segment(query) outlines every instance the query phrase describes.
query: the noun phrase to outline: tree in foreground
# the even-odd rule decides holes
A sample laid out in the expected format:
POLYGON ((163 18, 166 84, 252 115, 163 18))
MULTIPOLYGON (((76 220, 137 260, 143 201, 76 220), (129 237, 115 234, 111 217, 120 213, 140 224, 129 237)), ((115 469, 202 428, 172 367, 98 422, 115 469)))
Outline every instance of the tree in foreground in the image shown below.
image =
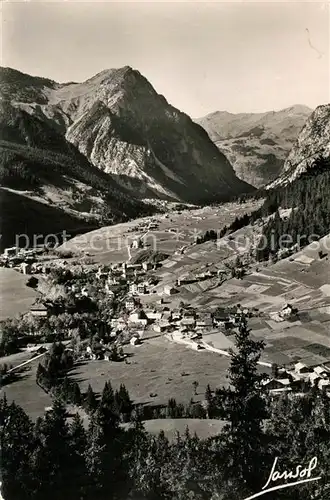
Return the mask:
POLYGON ((255 341, 251 338, 245 317, 241 316, 238 330, 235 336, 236 342, 235 348, 232 352, 229 374, 230 387, 220 390, 217 394, 218 402, 224 410, 225 416, 228 423, 222 432, 221 453, 224 461, 223 466, 224 475, 234 480, 243 490, 257 492, 264 477, 263 471, 265 467, 264 453, 265 445, 265 437, 263 429, 263 422, 267 416, 267 400, 261 383, 264 376, 258 372, 258 363, 264 345, 263 341, 255 341))

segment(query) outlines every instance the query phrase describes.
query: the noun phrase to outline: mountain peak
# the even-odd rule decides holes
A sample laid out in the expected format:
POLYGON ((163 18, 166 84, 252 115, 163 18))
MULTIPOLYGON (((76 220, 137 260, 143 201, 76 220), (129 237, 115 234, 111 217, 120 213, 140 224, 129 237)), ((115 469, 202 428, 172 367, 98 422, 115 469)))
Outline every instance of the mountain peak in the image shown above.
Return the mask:
POLYGON ((299 113, 306 114, 310 114, 312 111, 312 109, 305 105, 301 104, 295 104, 291 106, 283 109, 280 111, 285 112, 299 113))

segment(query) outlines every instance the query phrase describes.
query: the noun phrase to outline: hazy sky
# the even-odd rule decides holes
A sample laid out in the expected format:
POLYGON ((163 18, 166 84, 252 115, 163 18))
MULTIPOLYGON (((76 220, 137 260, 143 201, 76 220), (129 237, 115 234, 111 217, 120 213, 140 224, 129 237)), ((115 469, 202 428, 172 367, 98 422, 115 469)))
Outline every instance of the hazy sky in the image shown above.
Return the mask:
POLYGON ((139 70, 170 103, 194 117, 199 117, 216 110, 225 110, 233 112, 251 112, 278 109, 299 103, 313 107, 330 101, 329 26, 329 6, 325 3, 289 2, 162 2, 48 2, 44 1, 2 2, 2 66, 9 66, 34 75, 49 77, 58 81, 81 81, 106 68, 113 68, 129 65, 139 70))

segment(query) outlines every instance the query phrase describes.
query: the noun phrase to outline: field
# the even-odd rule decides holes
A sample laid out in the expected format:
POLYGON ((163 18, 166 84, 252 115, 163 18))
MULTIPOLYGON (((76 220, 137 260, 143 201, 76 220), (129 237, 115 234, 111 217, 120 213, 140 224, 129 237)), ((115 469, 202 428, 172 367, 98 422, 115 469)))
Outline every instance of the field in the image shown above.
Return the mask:
MULTIPOLYGON (((310 366, 330 362, 330 298, 329 294, 330 286, 329 260, 327 256, 320 259, 318 255, 318 248, 314 245, 306 248, 292 257, 253 272, 240 280, 232 279, 219 286, 204 290, 204 294, 185 292, 190 304, 200 307, 205 304, 210 308, 220 305, 229 306, 240 303, 244 307, 257 308, 260 317, 250 319, 250 325, 254 338, 266 340, 266 347, 263 357, 264 361, 269 361, 281 364, 290 364, 294 362, 301 361, 310 366), (277 322, 270 318, 270 313, 279 311, 288 302, 298 309, 298 317, 289 320, 277 322)), ((321 239, 320 246, 325 254, 330 245, 330 237, 321 239)), ((185 299, 184 291, 179 298, 185 299)))
POLYGON ((0 301, 1 305, 0 310, 0 321, 8 317, 15 317, 28 311, 31 306, 34 302, 38 294, 32 289, 26 286, 26 284, 28 277, 12 269, 0 267, 0 301))
POLYGON ((105 381, 110 380, 114 388, 119 388, 120 383, 124 383, 135 403, 154 404, 166 404, 171 397, 175 397, 178 402, 187 404, 193 396, 195 400, 203 400, 207 384, 214 388, 227 384, 226 371, 229 364, 228 358, 210 352, 202 351, 198 352, 179 344, 173 343, 162 336, 154 335, 146 338, 140 346, 125 346, 124 351, 130 354, 129 364, 104 361, 89 361, 72 372, 72 378, 78 380, 83 391, 87 389, 89 382, 92 386, 94 391, 99 392, 103 389, 105 381), (199 386, 195 397, 192 382, 199 381, 199 386))
MULTIPOLYGON (((206 351, 196 352, 184 346, 173 343, 162 336, 153 335, 143 341, 142 345, 136 347, 125 346, 125 352, 130 354, 129 364, 104 361, 89 361, 75 368, 70 374, 70 378, 78 381, 83 392, 91 384, 95 392, 100 393, 106 381, 110 380, 114 388, 119 388, 121 382, 125 384, 134 402, 155 405, 166 404, 171 397, 175 397, 178 403, 188 404, 192 396, 195 401, 203 400, 207 384, 214 388, 227 384, 226 371, 229 363, 228 358, 206 351), (199 382, 196 397, 192 384, 195 380, 199 382)), ((21 379, 3 388, 1 394, 5 393, 9 401, 13 400, 22 406, 33 419, 44 412, 44 408, 52 404, 48 395, 36 385, 35 378, 38 360, 31 363, 31 369, 25 372, 21 379)), ((22 362, 27 358, 25 352, 12 356, 8 362, 15 364, 22 362)))
MULTIPOLYGON (((22 373, 22 377, 18 380, 2 388, 0 392, 2 398, 5 393, 9 402, 14 401, 22 407, 30 417, 34 420, 39 416, 43 415, 44 409, 52 404, 51 398, 36 384, 36 371, 39 361, 40 360, 35 360, 29 366, 31 368, 22 373)), ((32 356, 25 353, 19 353, 9 357, 0 359, 0 364, 4 362, 11 363, 15 366, 32 356)))
MULTIPOLYGON (((250 320, 253 337, 266 341, 266 348, 263 355, 263 361, 289 365, 300 360, 310 366, 330 362, 330 265, 327 254, 330 244, 330 237, 325 237, 319 242, 319 246, 313 244, 291 257, 272 265, 255 265, 249 274, 242 279, 231 279, 221 284, 217 278, 180 286, 177 294, 165 298, 165 305, 171 308, 177 308, 182 300, 199 309, 215 310, 219 306, 225 307, 240 304, 244 307, 258 309, 258 317, 250 320), (298 317, 287 321, 278 322, 271 319, 271 314, 279 311, 288 303, 298 309, 298 317), (320 260, 318 253, 321 248, 325 256, 320 260)), ((210 242, 190 248, 184 255, 175 255, 168 258, 157 273, 162 282, 156 289, 160 298, 165 283, 174 284, 175 280, 183 274, 194 275, 208 264, 208 268, 222 269, 225 261, 239 252, 239 247, 234 247, 233 242, 225 238, 218 244, 210 242)), ((216 348, 226 348, 232 341, 232 337, 224 337, 222 333, 213 332, 203 338, 216 348)), ((155 295, 151 294, 142 298, 143 303, 148 304, 155 301, 155 295)), ((240 232, 248 233, 249 227, 240 232)))
POLYGON ((187 426, 192 436, 195 432, 199 438, 204 439, 214 436, 220 433, 224 425, 224 422, 220 420, 210 419, 157 419, 155 420, 149 420, 144 422, 145 428, 149 433, 157 435, 162 430, 167 438, 171 441, 175 441, 178 431, 181 435, 185 433, 187 426))

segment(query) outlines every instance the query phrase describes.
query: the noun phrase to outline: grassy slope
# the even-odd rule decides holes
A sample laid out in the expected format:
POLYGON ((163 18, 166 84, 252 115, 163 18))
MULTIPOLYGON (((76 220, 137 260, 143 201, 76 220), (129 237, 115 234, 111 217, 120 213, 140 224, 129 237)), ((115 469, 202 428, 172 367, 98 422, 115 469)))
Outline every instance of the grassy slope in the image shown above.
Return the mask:
POLYGON ((4 268, 0 268, 0 301, 1 305, 0 312, 0 321, 8 317, 13 317, 28 311, 30 307, 34 302, 38 294, 32 289, 26 286, 26 284, 28 277, 12 269, 4 268))
MULTIPOLYGON (((44 237, 50 234, 59 233, 65 230, 72 235, 89 231, 95 228, 94 224, 74 217, 57 208, 48 206, 26 197, 0 188, 0 227, 1 235, 0 246, 1 250, 15 244, 17 235, 23 234, 27 235, 32 246, 34 236, 41 235, 44 237)), ((24 237, 17 239, 24 247, 26 241, 24 237)), ((43 243, 43 238, 39 238, 39 244, 43 243)))

